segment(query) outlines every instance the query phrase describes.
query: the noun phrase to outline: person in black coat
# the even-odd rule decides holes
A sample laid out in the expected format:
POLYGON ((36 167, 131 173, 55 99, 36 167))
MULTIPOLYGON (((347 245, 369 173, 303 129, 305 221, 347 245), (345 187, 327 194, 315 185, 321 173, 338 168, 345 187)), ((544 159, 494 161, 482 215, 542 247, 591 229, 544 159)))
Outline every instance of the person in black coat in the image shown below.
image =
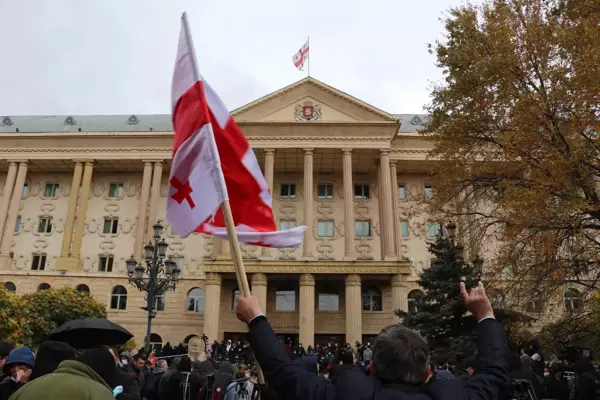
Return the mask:
POLYGON ((367 377, 355 368, 338 377, 337 386, 323 378, 312 374, 293 364, 276 337, 260 307, 260 301, 256 298, 239 296, 235 310, 239 319, 249 325, 248 337, 258 362, 262 368, 267 382, 285 400, 302 399, 323 400, 346 399, 350 400, 359 399, 384 400, 390 399, 431 400, 459 399, 480 400, 500 400, 505 393, 509 384, 508 373, 508 351, 504 329, 495 319, 490 302, 481 283, 468 294, 461 282, 461 291, 467 307, 478 321, 478 349, 475 373, 468 381, 450 380, 426 384, 432 372, 429 366, 430 352, 426 341, 416 332, 400 324, 385 327, 375 341, 373 348, 373 363, 374 377, 367 377))
POLYGON ((76 356, 75 350, 70 345, 66 343, 55 341, 46 341, 41 343, 36 353, 35 364, 31 375, 30 380, 34 380, 40 377, 53 372, 57 369, 59 364, 63 361, 68 360, 74 360, 76 356))

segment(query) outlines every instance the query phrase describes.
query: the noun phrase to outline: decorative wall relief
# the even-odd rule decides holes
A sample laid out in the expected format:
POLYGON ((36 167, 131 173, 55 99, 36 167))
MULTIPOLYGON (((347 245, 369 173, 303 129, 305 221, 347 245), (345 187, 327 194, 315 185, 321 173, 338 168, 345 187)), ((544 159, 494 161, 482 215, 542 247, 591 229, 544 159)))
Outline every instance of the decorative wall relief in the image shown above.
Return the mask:
POLYGON ((90 192, 90 199, 93 195, 93 197, 103 197, 104 193, 108 193, 108 183, 103 181, 101 182, 96 182, 92 181, 91 183, 90 192))
POLYGON ((204 254, 210 256, 213 252, 213 251, 217 238, 212 235, 202 234, 203 240, 204 254))
POLYGON ((183 272, 187 274, 195 276, 196 275, 203 275, 203 258, 199 257, 194 257, 190 258, 189 262, 185 264, 185 269, 183 272))
POLYGON ((98 266, 97 265, 98 261, 98 257, 92 257, 88 256, 84 258, 82 267, 84 271, 89 272, 93 272, 98 270, 98 266))
POLYGON ((261 248, 260 247, 255 245, 241 244, 240 246, 242 253, 243 258, 258 258, 261 252, 261 248))
POLYGON ((161 176, 161 181, 159 193, 160 195, 160 197, 166 197, 168 193, 168 183, 163 180, 161 176))
POLYGON ((355 243, 355 249, 357 253, 357 259, 362 260, 373 260, 374 258, 372 254, 373 248, 373 241, 375 237, 380 235, 380 230, 379 223, 372 218, 369 205, 373 200, 375 189, 371 190, 372 196, 368 199, 354 199, 354 220, 367 220, 371 221, 371 237, 357 237, 354 239, 355 243))
POLYGON ((169 244, 169 249, 172 257, 181 257, 185 247, 184 239, 173 231, 172 227, 166 222, 164 222, 164 235, 166 240, 169 244))
POLYGON ((25 198, 30 197, 36 197, 40 196, 40 193, 42 193, 42 183, 39 181, 37 181, 34 183, 29 182, 29 191, 28 196, 24 196, 25 198))
MULTIPOLYGON (((297 211, 298 203, 299 199, 302 195, 298 189, 296 197, 292 199, 286 198, 278 198, 279 204, 277 209, 278 213, 274 212, 276 225, 278 228, 280 225, 280 220, 295 220, 298 226, 302 222, 298 220, 297 211), (275 216, 279 213, 279 217, 275 216)), ((284 260, 293 260, 297 258, 296 253, 299 249, 289 248, 279 248, 278 251, 277 259, 284 260)), ((301 177, 297 174, 291 174, 286 177, 287 182, 291 183, 301 181, 301 177)), ((275 180, 274 187, 279 189, 280 182, 275 180)), ((279 192, 278 190, 274 190, 275 196, 277 196, 279 192)))
POLYGON ((30 254, 24 255, 20 254, 20 255, 14 257, 12 262, 11 269, 22 270, 27 269, 30 264, 31 260, 30 259, 31 255, 30 254))
POLYGON ((44 253, 46 248, 48 247, 48 243, 47 241, 42 239, 38 239, 33 242, 33 246, 35 250, 34 252, 40 253, 44 253))

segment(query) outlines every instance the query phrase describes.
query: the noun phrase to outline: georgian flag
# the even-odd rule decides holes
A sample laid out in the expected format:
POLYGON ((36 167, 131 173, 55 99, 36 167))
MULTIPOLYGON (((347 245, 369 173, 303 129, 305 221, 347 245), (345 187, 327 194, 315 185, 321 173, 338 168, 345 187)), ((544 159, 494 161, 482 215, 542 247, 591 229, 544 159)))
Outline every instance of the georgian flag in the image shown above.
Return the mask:
POLYGON ((295 66, 301 71, 303 71, 303 67, 305 62, 308 60, 309 46, 309 41, 307 41, 293 57, 293 61, 295 66))
POLYGON ((271 207, 271 194, 252 149, 220 98, 198 72, 193 45, 184 12, 172 84, 172 116, 175 133, 173 149, 173 160, 170 173, 166 215, 169 223, 178 234, 185 237, 194 232, 208 233, 227 240, 227 234, 221 204, 229 199, 239 241, 267 247, 297 247, 301 244, 306 226, 277 232, 271 207))

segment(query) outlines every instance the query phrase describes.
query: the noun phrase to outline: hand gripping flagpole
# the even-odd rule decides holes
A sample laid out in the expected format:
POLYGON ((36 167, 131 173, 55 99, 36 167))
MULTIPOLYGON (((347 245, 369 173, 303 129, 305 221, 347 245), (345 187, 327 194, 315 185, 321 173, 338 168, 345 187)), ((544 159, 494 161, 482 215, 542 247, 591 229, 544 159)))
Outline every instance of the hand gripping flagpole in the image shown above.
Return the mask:
MULTIPOLYGON (((224 200, 221 207, 224 217, 228 238, 233 255, 233 260, 235 268, 236 278, 242 296, 246 297, 250 297, 251 295, 242 255, 236 231, 229 200, 224 200)), ((194 79, 199 82, 200 78, 196 62, 195 48, 192 41, 187 17, 187 13, 184 12, 182 16, 183 25, 188 42, 190 44, 191 60, 193 67, 194 79)), ((257 361, 257 371, 260 383, 264 385, 264 375, 257 361)))

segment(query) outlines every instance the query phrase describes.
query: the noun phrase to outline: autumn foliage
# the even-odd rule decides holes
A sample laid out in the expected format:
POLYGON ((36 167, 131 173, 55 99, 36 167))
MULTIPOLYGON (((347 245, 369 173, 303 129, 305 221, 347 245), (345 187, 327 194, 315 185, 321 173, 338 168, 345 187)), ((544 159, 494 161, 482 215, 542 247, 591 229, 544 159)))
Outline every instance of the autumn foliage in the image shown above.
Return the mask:
POLYGON ((71 320, 85 318, 107 318, 105 305, 95 300, 87 293, 80 292, 71 288, 51 289, 32 293, 20 296, 8 291, 0 285, 0 335, 0 339, 9 339, 18 344, 24 344, 35 348, 57 327, 71 320))
POLYGON ((452 9, 445 20, 446 37, 430 47, 443 73, 443 80, 434 86, 428 110, 431 118, 422 134, 435 145, 431 158, 437 161, 432 171, 438 182, 431 211, 457 223, 471 254, 479 253, 485 256, 488 278, 503 281, 507 297, 526 303, 535 292, 550 297, 563 290, 566 285, 576 286, 580 290, 595 290, 600 276, 600 98, 600 0, 493 0, 480 6, 468 5, 452 9))

